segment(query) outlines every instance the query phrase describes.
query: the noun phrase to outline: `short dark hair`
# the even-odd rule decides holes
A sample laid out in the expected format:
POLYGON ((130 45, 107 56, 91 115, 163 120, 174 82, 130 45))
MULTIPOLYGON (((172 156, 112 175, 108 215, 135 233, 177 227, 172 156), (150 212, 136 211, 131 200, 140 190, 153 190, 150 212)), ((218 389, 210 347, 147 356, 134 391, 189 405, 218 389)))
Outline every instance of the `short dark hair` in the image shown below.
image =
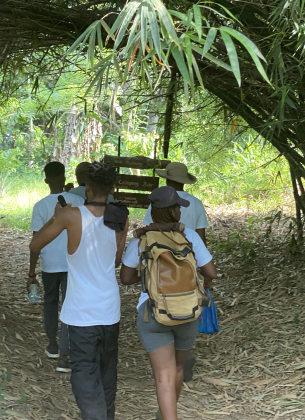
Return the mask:
POLYGON ((90 165, 90 162, 81 162, 76 168, 75 174, 77 179, 81 186, 86 184, 87 175, 87 170, 90 165))
POLYGON ((44 170, 46 178, 54 178, 60 176, 64 176, 65 174, 65 167, 62 163, 55 161, 48 163, 44 168, 44 170))
POLYGON ((117 178, 116 169, 112 166, 103 162, 93 162, 87 169, 87 177, 86 184, 91 187, 93 193, 97 196, 108 196, 115 183, 117 178))

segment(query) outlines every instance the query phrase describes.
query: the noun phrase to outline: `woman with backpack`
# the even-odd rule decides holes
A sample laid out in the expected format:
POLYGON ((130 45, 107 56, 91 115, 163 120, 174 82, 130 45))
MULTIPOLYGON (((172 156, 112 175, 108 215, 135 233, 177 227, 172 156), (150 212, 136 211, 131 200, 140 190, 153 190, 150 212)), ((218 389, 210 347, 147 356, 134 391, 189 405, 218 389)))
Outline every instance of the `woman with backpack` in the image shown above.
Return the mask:
POLYGON ((142 281, 142 293, 137 307, 138 311, 137 326, 140 338, 148 354, 152 368, 156 385, 157 397, 160 409, 157 414, 157 420, 178 420, 177 413, 177 402, 181 392, 183 381, 183 367, 192 348, 198 333, 198 318, 203 306, 208 304, 207 295, 197 279, 196 266, 200 268, 202 275, 210 281, 216 277, 216 270, 210 254, 200 237, 196 232, 179 223, 181 213, 180 206, 187 207, 190 203, 179 196, 171 186, 157 188, 148 196, 151 203, 151 214, 154 223, 141 229, 137 229, 134 233, 135 238, 130 241, 125 254, 121 270, 121 280, 123 284, 131 285, 142 281), (140 273, 138 268, 140 263, 140 273))

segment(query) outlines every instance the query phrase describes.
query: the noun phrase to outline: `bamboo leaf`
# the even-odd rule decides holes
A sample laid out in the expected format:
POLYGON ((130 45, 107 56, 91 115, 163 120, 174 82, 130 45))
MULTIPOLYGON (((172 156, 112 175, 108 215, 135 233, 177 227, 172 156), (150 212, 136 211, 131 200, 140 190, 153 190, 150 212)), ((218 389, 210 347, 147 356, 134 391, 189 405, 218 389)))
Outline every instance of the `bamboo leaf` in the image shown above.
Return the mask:
POLYGON ((153 58, 156 54, 156 50, 154 47, 148 54, 147 53, 143 59, 144 62, 144 60, 146 61, 151 58, 153 58))
POLYGON ((88 55, 87 54, 88 60, 88 64, 90 64, 92 68, 94 65, 95 46, 96 34, 96 28, 95 26, 92 30, 92 31, 89 38, 88 55))
POLYGON ((128 66, 128 71, 130 70, 132 63, 139 47, 139 42, 135 47, 130 58, 130 60, 128 66))
POLYGON ((134 45, 135 32, 136 32, 140 17, 138 14, 135 17, 134 21, 129 34, 127 45, 125 49, 127 50, 125 51, 129 51, 130 48, 132 44, 134 45))
POLYGON ((217 65, 221 67, 222 67, 227 70, 232 71, 232 70, 231 66, 230 66, 222 61, 223 60, 220 60, 211 55, 212 54, 207 53, 206 56, 207 59, 217 65))
POLYGON ((264 79, 270 84, 272 84, 271 83, 258 57, 257 51, 258 53, 259 51, 259 57, 263 57, 264 61, 265 59, 253 42, 248 39, 248 38, 236 31, 231 29, 232 28, 223 27, 224 30, 233 36, 241 42, 242 44, 247 50, 251 56, 258 70, 264 79))
POLYGON ((192 66, 192 51, 190 38, 186 35, 184 39, 185 39, 186 54, 187 60, 189 66, 192 66))
MULTIPOLYGON (((107 23, 102 19, 100 19, 100 22, 103 27, 108 34, 110 34, 111 30, 107 23)), ((113 40, 114 42, 115 40, 115 38, 113 34, 112 35, 108 35, 107 38, 107 40, 110 36, 113 40)))
MULTIPOLYGON (((119 46, 134 15, 139 7, 140 3, 138 2, 132 2, 127 4, 123 10, 123 11, 128 8, 127 12, 121 25, 117 35, 115 43, 113 48, 114 50, 119 46)), ((111 31, 112 33, 112 28, 111 31)), ((110 36, 109 34, 108 37, 110 36)))
POLYGON ((84 45, 89 36, 90 36, 92 29, 95 25, 97 21, 96 21, 92 23, 83 33, 72 45, 69 49, 68 48, 67 54, 74 52, 81 43, 84 45))
POLYGON ((202 21, 201 10, 199 6, 197 5, 193 5, 194 17, 196 28, 198 35, 199 38, 201 38, 202 34, 202 21))
POLYGON ((158 86, 164 72, 165 68, 169 70, 167 71, 170 71, 168 64, 168 59, 170 52, 170 48, 168 48, 166 55, 162 52, 162 57, 164 65, 163 65, 159 74, 159 76, 155 84, 155 89, 158 86))
POLYGON ((147 15, 148 9, 146 5, 146 1, 141 4, 141 43, 143 56, 145 53, 147 42, 147 15))
POLYGON ((220 32, 226 47, 229 57, 229 58, 233 73, 237 81, 239 86, 241 86, 241 79, 239 62, 235 46, 232 40, 231 36, 221 29, 220 28, 220 32))
POLYGON ((171 17, 161 0, 151 0, 155 7, 158 13, 160 18, 164 25, 168 34, 172 41, 179 45, 179 41, 176 32, 175 28, 171 19, 171 17))
POLYGON ((199 70, 197 62, 194 56, 192 54, 192 63, 198 80, 202 88, 204 89, 204 87, 200 72, 200 70, 199 70))
POLYGON ((122 72, 116 55, 114 52, 113 57, 113 62, 115 67, 117 71, 117 76, 122 80, 123 80, 122 76, 122 72))
POLYGON ((187 30, 188 30, 192 23, 193 15, 193 13, 190 8, 187 13, 187 30))
POLYGON ((103 59, 99 62, 98 69, 87 90, 86 93, 87 94, 90 90, 91 92, 92 87, 96 84, 97 80, 102 78, 105 71, 108 65, 108 63, 112 58, 112 54, 107 57, 103 59))
MULTIPOLYGON (((208 6, 199 6, 201 7, 209 10, 223 18, 228 19, 227 16, 226 16, 219 12, 215 9, 212 8, 208 6)), ((224 7, 217 3, 217 5, 222 7, 234 21, 238 21, 241 25, 242 24, 228 9, 224 7)))
POLYGON ((101 25, 99 25, 101 24, 97 25, 97 36, 98 46, 101 52, 103 51, 103 45, 102 36, 101 29, 101 25))
POLYGON ((242 45, 244 45, 247 50, 252 49, 253 52, 260 58, 264 61, 266 62, 266 59, 254 43, 248 38, 239 32, 231 28, 225 27, 220 28, 232 36, 239 40, 242 45))
POLYGON ((208 33, 204 46, 202 54, 202 58, 205 56, 212 45, 215 39, 217 33, 217 29, 215 28, 211 28, 208 33))
MULTIPOLYGON (((201 44, 205 44, 206 40, 202 38, 199 38, 198 36, 191 34, 193 33, 188 33, 189 38, 194 41, 201 44)), ((207 35, 203 34, 204 37, 207 37, 205 36, 207 35)))
POLYGON ((187 22, 187 16, 184 14, 180 12, 173 10, 168 10, 169 14, 177 17, 183 22, 187 22))
POLYGON ((185 63, 183 55, 180 49, 179 49, 175 44, 171 50, 173 56, 175 60, 179 70, 183 78, 186 82, 190 84, 190 78, 188 70, 185 63))
POLYGON ((150 27, 153 43, 159 57, 161 58, 161 43, 160 38, 158 25, 156 17, 155 11, 151 5, 150 3, 149 5, 148 16, 150 27))
MULTIPOLYGON (((205 57, 210 61, 219 66, 229 71, 233 71, 232 70, 231 66, 216 58, 212 55, 208 53, 206 53, 205 57)), ((192 50, 198 53, 198 54, 202 54, 202 49, 196 45, 192 44, 192 50)))
POLYGON ((190 79, 191 94, 194 99, 195 95, 195 92, 194 77, 192 65, 190 66, 188 66, 188 68, 190 79))
MULTIPOLYGON (((130 8, 133 8, 134 4, 133 3, 135 2, 131 2, 126 5, 121 12, 112 26, 107 38, 108 39, 114 34, 121 25, 125 18, 130 8)), ((138 2, 138 7, 140 4, 140 2, 138 2)))

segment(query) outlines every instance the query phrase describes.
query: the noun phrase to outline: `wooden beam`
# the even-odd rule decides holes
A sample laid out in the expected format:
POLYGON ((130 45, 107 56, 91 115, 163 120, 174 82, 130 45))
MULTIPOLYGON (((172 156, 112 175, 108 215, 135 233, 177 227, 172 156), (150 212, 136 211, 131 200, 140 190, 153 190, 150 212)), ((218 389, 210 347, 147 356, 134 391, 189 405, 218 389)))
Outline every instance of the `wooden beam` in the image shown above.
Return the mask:
POLYGON ((111 164, 116 167, 121 167, 139 169, 165 169, 167 165, 172 162, 169 160, 165 160, 151 159, 144 156, 128 157, 121 157, 115 156, 105 155, 104 160, 105 163, 111 164))

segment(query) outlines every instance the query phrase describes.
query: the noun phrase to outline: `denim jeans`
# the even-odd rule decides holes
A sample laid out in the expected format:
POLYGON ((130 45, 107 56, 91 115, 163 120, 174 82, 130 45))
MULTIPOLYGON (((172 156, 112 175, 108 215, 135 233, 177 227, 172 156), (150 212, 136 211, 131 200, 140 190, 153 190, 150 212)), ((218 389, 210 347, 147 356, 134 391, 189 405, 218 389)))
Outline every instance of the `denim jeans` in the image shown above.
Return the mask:
POLYGON ((69 331, 70 351, 71 366, 72 370, 71 379, 72 389, 83 420, 114 420, 115 414, 115 400, 117 385, 117 369, 118 347, 119 323, 111 325, 85 326, 86 327, 72 326, 68 326, 69 331))
MULTIPOLYGON (((58 332, 58 319, 59 297, 59 292, 61 288, 62 302, 63 302, 65 298, 67 286, 67 272, 51 273, 42 272, 42 279, 44 287, 44 323, 45 331, 48 337, 56 337, 58 332)), ((61 355, 69 355, 68 326, 62 322, 59 335, 59 350, 61 355)))

